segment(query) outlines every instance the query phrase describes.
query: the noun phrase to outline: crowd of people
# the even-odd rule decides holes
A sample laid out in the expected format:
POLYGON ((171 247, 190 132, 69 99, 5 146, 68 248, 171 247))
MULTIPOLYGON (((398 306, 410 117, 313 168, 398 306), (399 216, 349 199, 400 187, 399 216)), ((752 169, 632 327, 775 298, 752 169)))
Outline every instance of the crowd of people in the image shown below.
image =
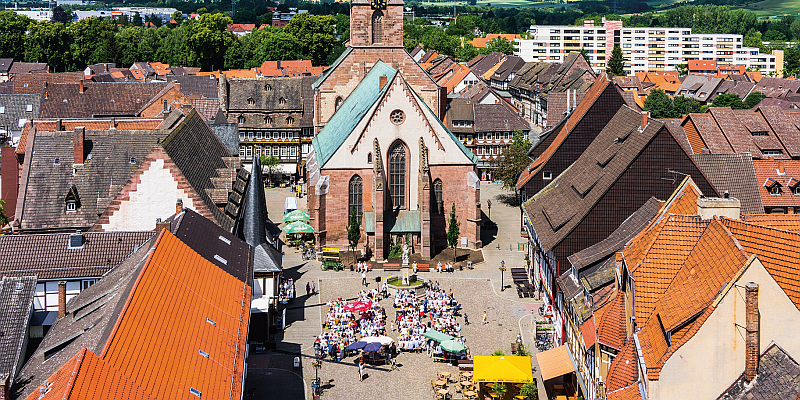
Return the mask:
POLYGON ((437 264, 437 272, 441 273, 444 272, 454 272, 455 270, 453 264, 449 262, 444 263, 444 265, 440 260, 437 264))
POLYGON ((433 329, 451 336, 464 343, 465 339, 461 336, 461 327, 454 316, 461 307, 454 298, 452 290, 448 291, 429 288, 425 292, 424 296, 418 296, 413 292, 406 290, 398 291, 393 302, 396 312, 396 321, 392 325, 394 331, 395 324, 399 333, 398 344, 401 349, 408 350, 419 350, 426 348, 431 355, 441 354, 441 349, 437 350, 438 344, 434 341, 428 340, 423 336, 428 330, 433 329))
POLYGON ((279 283, 279 301, 284 302, 284 303, 291 299, 295 298, 295 293, 294 280, 291 278, 284 278, 282 277, 279 283))
POLYGON ((385 335, 386 310, 377 304, 383 294, 377 289, 363 290, 359 293, 359 300, 372 301, 373 305, 370 309, 357 313, 344 310, 348 302, 340 298, 326 304, 329 308, 323 325, 324 332, 317 337, 314 344, 316 350, 320 352, 320 356, 329 356, 339 361, 347 355, 346 347, 364 337, 371 337, 385 335))

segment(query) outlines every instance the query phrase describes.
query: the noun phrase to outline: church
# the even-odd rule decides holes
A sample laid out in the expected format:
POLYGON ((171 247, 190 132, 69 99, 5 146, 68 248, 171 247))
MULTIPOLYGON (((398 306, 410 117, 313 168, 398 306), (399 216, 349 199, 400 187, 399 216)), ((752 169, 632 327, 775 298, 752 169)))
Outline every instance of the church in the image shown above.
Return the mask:
POLYGON ((459 247, 480 248, 480 182, 476 173, 476 156, 448 130, 434 110, 442 103, 434 96, 440 92, 438 87, 402 47, 402 0, 374 0, 369 4, 354 0, 351 15, 351 48, 315 83, 316 91, 323 87, 328 93, 316 95, 323 97, 336 93, 335 106, 327 117, 325 108, 319 106, 317 120, 325 121, 312 142, 312 148, 306 165, 309 179, 308 208, 316 234, 318 247, 348 247, 347 228, 351 212, 359 219, 362 233, 358 248, 378 260, 388 259, 391 243, 406 241, 424 257, 431 257, 446 247, 446 229, 450 211, 454 204, 460 227, 459 247), (365 68, 356 82, 353 67, 365 68), (332 77, 343 80, 336 86, 332 77))

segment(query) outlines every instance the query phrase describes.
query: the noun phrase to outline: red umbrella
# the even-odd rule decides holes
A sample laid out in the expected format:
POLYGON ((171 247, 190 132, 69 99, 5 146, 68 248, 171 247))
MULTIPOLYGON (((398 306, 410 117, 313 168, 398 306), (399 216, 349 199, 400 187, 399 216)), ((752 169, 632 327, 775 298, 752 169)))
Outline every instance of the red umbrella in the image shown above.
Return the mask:
POLYGON ((368 310, 372 307, 372 303, 369 301, 358 301, 347 304, 343 309, 348 312, 362 312, 368 310))

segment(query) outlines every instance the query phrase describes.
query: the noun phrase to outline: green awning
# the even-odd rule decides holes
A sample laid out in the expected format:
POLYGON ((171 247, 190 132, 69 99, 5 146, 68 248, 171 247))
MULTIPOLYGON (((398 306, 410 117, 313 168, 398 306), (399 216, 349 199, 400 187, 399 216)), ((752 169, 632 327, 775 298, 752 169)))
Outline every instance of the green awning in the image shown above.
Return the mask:
POLYGON ((427 332, 422 335, 423 336, 427 338, 432 339, 439 342, 442 342, 455 339, 452 336, 445 334, 435 330, 428 330, 427 332))
POLYGON ((284 222, 303 221, 307 221, 311 218, 307 212, 300 210, 293 210, 282 217, 284 222))
POLYGON ((282 228, 286 233, 294 234, 295 233, 313 233, 314 231, 312 226, 304 222, 298 221, 289 223, 282 228))
POLYGON ((466 349, 466 346, 462 343, 456 340, 447 340, 441 342, 441 346, 443 350, 450 352, 454 352, 455 353, 460 352, 466 349))

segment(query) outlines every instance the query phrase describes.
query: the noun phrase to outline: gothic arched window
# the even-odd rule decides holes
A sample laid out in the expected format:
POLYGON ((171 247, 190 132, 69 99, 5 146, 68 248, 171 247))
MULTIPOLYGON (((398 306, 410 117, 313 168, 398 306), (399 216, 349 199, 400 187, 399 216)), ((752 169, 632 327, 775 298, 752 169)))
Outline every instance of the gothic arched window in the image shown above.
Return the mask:
POLYGON ((389 153, 389 187, 393 208, 405 208, 406 171, 406 153, 405 148, 402 143, 396 143, 391 149, 389 153))
POLYGON ((380 11, 375 11, 372 18, 372 43, 377 44, 382 43, 383 33, 383 13, 380 11))
POLYGON ((349 186, 349 191, 348 214, 349 218, 355 212, 360 225, 363 213, 362 207, 363 203, 363 184, 362 179, 359 175, 355 175, 350 179, 349 186))
POLYGON ((441 214, 443 213, 443 185, 441 179, 436 179, 433 183, 435 204, 434 212, 441 214))

